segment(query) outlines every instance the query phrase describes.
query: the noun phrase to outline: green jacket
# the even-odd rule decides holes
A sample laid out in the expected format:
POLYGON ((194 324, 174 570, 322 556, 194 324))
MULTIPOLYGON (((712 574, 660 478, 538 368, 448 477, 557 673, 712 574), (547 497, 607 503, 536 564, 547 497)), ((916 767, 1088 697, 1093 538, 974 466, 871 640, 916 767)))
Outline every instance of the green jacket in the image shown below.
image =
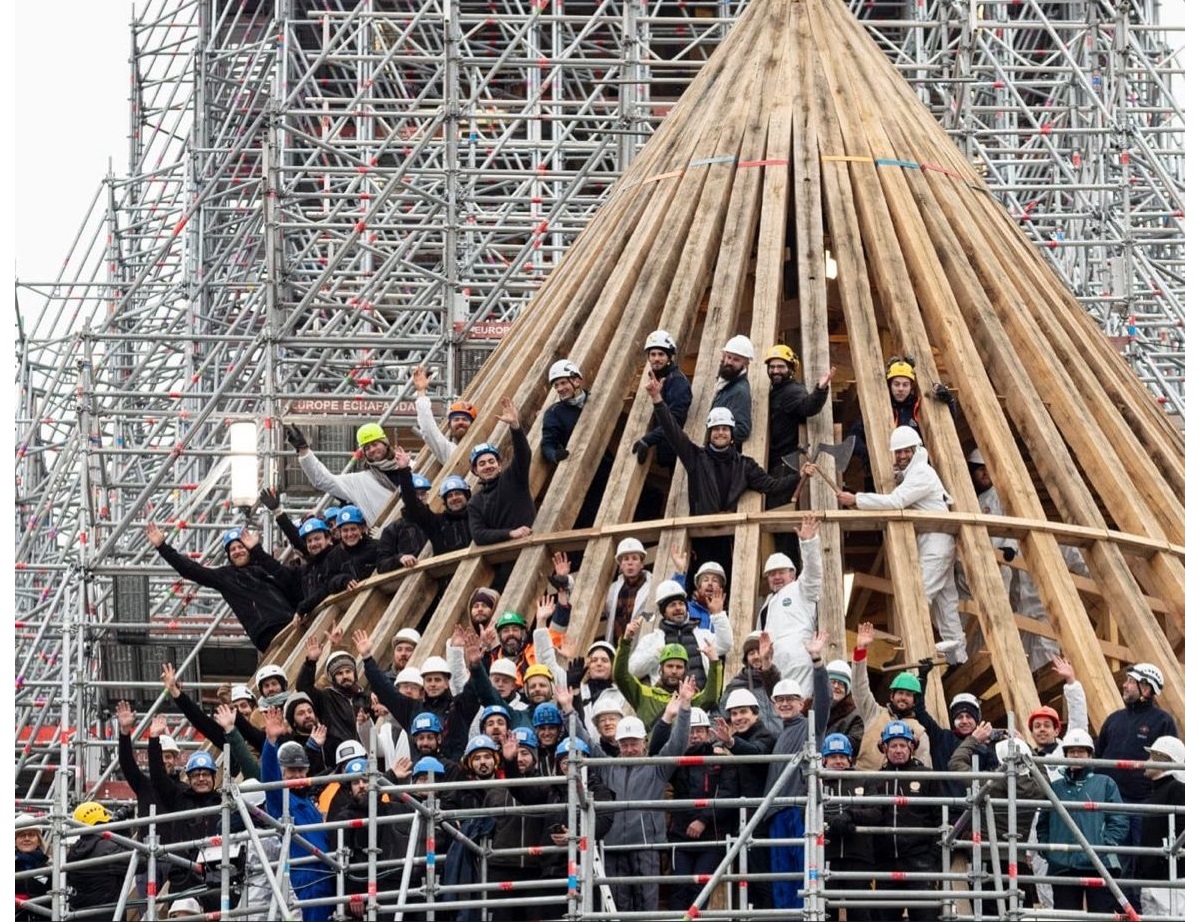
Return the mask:
MULTIPOLYGON (((626 700, 630 703, 638 717, 649 727, 661 716, 672 696, 672 691, 658 685, 647 685, 633 677, 629 669, 631 646, 627 639, 622 638, 619 643, 613 673, 614 682, 626 700)), ((704 689, 696 695, 691 704, 692 708, 709 710, 717 706, 723 687, 723 664, 719 659, 712 663, 704 689)))

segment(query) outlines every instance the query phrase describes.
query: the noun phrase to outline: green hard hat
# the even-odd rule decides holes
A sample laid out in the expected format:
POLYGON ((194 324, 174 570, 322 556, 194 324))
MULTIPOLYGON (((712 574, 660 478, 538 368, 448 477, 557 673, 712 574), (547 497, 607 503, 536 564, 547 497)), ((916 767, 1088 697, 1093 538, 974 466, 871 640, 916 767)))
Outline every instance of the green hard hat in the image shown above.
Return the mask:
POLYGON ((526 624, 525 620, 521 614, 515 611, 509 610, 504 612, 497 621, 495 626, 497 631, 506 626, 511 625, 516 625, 525 628, 526 624))
POLYGON ((689 653, 683 645, 676 643, 672 643, 664 646, 658 658, 660 664, 671 659, 679 659, 687 662, 689 659, 689 653))
POLYGON ((921 686, 918 677, 909 672, 900 672, 893 680, 889 687, 892 690, 904 690, 919 694, 921 691, 921 686))
POLYGON ((386 434, 382 427, 377 423, 368 423, 359 427, 356 433, 357 446, 362 447, 373 442, 381 440, 386 440, 386 434))

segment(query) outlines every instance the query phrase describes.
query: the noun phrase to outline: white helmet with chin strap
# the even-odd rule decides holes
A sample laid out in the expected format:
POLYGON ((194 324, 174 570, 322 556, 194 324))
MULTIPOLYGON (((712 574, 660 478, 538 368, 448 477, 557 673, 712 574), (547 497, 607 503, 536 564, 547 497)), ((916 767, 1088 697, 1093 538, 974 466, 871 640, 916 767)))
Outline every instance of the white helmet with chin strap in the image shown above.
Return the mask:
POLYGON ((732 411, 726 407, 716 407, 710 410, 706 422, 706 429, 711 429, 718 426, 725 426, 731 429, 735 428, 736 422, 732 411))
POLYGON ((568 359, 562 359, 553 363, 548 374, 548 383, 553 384, 557 379, 578 377, 582 378, 582 374, 578 366, 572 361, 568 359))
POLYGON ((899 426, 892 431, 889 441, 889 450, 894 451, 910 448, 914 448, 924 445, 920 435, 912 426, 899 426))

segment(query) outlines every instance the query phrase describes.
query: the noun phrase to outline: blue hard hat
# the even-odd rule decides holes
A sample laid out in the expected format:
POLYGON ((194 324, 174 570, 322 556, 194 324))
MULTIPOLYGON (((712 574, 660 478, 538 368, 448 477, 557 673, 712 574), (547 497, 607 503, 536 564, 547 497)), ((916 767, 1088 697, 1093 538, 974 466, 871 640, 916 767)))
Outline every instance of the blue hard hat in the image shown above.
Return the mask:
POLYGON ((881 736, 881 743, 885 744, 893 739, 902 738, 907 740, 911 743, 916 744, 915 736, 911 727, 905 721, 891 721, 886 726, 881 736))
POLYGON ((343 773, 348 774, 363 775, 367 774, 367 760, 360 757, 351 760, 344 768, 343 773))
POLYGON ((341 508, 337 516, 336 524, 339 526, 352 523, 366 527, 366 518, 357 506, 348 505, 341 508))
POLYGON ((329 532, 329 528, 325 521, 319 518, 314 517, 306 520, 299 526, 298 532, 301 539, 314 532, 329 532))
POLYGON ((500 455, 500 451, 496 446, 490 443, 485 442, 475 445, 470 454, 470 465, 473 469, 478 459, 478 458, 485 454, 494 454, 499 461, 500 455))
POLYGON ((443 481, 439 489, 439 496, 445 498, 448 493, 455 491, 463 491, 470 497, 471 491, 466 479, 458 475, 448 475, 443 481))
POLYGON ((412 477, 413 486, 416 491, 426 491, 430 489, 432 485, 430 480, 422 474, 413 474, 412 477))
POLYGON ((535 750, 539 749, 539 744, 536 734, 531 728, 523 726, 518 726, 512 731, 518 745, 535 750))
POLYGON ((223 546, 226 550, 233 541, 242 541, 242 534, 243 530, 239 525, 228 529, 223 532, 222 537, 223 546))
POLYGON ((822 747, 821 753, 822 757, 837 754, 845 755, 851 758, 853 757, 853 749, 851 740, 847 735, 840 733, 830 733, 825 738, 822 747))
POLYGON ((204 751, 196 751, 189 757, 185 767, 185 772, 189 773, 196 770, 206 770, 214 773, 218 770, 212 755, 204 751))
POLYGON ((418 733, 423 732, 431 732, 439 734, 443 732, 442 724, 439 718, 436 714, 429 712, 421 712, 415 716, 410 727, 410 736, 414 736, 418 733))
POLYGON ((465 748, 463 756, 464 760, 470 756, 475 752, 481 750, 486 750, 494 752, 499 752, 500 747, 491 737, 482 734, 472 737, 465 748))
POLYGON ((336 522, 337 517, 341 510, 341 507, 337 506, 331 506, 326 508, 323 515, 326 522, 336 522))
POLYGON ((542 726, 561 726, 563 723, 563 718, 557 706, 549 702, 543 702, 534 709, 532 717, 532 725, 536 728, 542 726))
POLYGON ((568 737, 560 742, 556 748, 555 753, 556 758, 566 755, 573 749, 578 751, 584 755, 590 755, 590 749, 586 742, 578 738, 568 737))
POLYGON ((489 717, 497 715, 504 717, 511 727, 512 720, 507 708, 501 705, 491 705, 484 708, 479 721, 479 727, 482 732, 485 722, 489 717))
POLYGON ((442 762, 438 759, 432 756, 425 756, 414 765, 413 770, 414 775, 432 772, 439 775, 445 773, 445 768, 442 762))

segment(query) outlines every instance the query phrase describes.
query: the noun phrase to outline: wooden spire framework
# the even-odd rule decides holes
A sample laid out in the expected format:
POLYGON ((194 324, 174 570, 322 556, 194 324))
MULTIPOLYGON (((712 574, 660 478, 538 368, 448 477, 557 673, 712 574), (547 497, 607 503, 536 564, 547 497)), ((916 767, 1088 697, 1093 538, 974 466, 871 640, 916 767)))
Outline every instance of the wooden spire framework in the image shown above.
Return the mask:
MULTIPOLYGON (((913 355, 921 389, 940 379, 954 385, 961 407, 957 423, 942 404, 925 400, 923 429, 931 457, 955 503, 950 514, 839 511, 831 488, 815 479, 800 502, 825 518, 821 529, 826 579, 820 619, 834 637, 868 619, 902 637, 908 661, 931 653, 934 639, 917 563, 916 534, 927 527, 953 531, 972 598, 961 603, 965 626, 982 646, 948 681, 947 693, 970 689, 985 698, 985 714, 1025 713, 1055 694, 1048 676, 1032 676, 1017 628, 1056 636, 1086 687, 1093 726, 1122 703, 1113 674, 1132 661, 1154 661, 1167 677, 1162 702, 1183 724, 1183 440, 1179 433, 905 83, 839 0, 755 0, 465 393, 481 417, 444 472, 466 473, 470 444, 488 439, 508 449, 508 427, 494 421, 502 394, 514 397, 535 452, 530 484, 540 508, 531 538, 421 561, 414 569, 370 579, 357 593, 333 599, 310 630, 367 628, 383 657, 396 628, 421 621, 442 577, 449 583, 428 621, 418 656, 440 651, 475 587, 488 583, 498 561, 514 561, 500 607, 532 614, 556 550, 584 550, 569 634, 579 649, 595 635, 618 539, 629 534, 657 547, 656 580, 670 572, 670 549, 701 533, 735 536, 729 607, 737 640, 749 629, 762 595, 761 562, 801 513, 788 508, 763 513, 759 494, 744 495, 736 514, 688 518, 685 474, 638 465, 630 447, 646 430, 652 408, 641 386, 644 338, 657 327, 674 333, 695 394, 686 430, 700 442, 723 343, 734 333, 748 333, 760 357, 776 341, 794 346, 810 386, 829 365, 837 365, 830 402, 808 425, 807 443, 832 442, 862 413, 873 471, 891 471, 887 442, 893 423, 883 370, 885 355, 913 355), (555 399, 544 373, 563 356, 582 366, 590 394, 565 462, 553 468, 537 454, 541 411, 555 399), (990 537, 1011 535, 1048 611, 1047 624, 1014 616, 990 537), (972 446, 985 455, 1009 517, 981 515, 965 461, 972 446), (604 451, 616 458, 594 527, 571 530, 604 451), (661 520, 631 522, 648 476, 667 497, 661 520), (1059 550, 1077 544, 1089 566, 1089 578, 1070 575, 1059 550)), ((768 380, 758 361, 751 368, 755 420, 745 452, 766 458, 768 380)), ((289 630, 276 642, 297 667, 304 650, 289 630)), ((436 463, 425 453, 417 463, 439 485, 436 463)), ((931 706, 941 708, 943 691, 934 682, 931 706)))

